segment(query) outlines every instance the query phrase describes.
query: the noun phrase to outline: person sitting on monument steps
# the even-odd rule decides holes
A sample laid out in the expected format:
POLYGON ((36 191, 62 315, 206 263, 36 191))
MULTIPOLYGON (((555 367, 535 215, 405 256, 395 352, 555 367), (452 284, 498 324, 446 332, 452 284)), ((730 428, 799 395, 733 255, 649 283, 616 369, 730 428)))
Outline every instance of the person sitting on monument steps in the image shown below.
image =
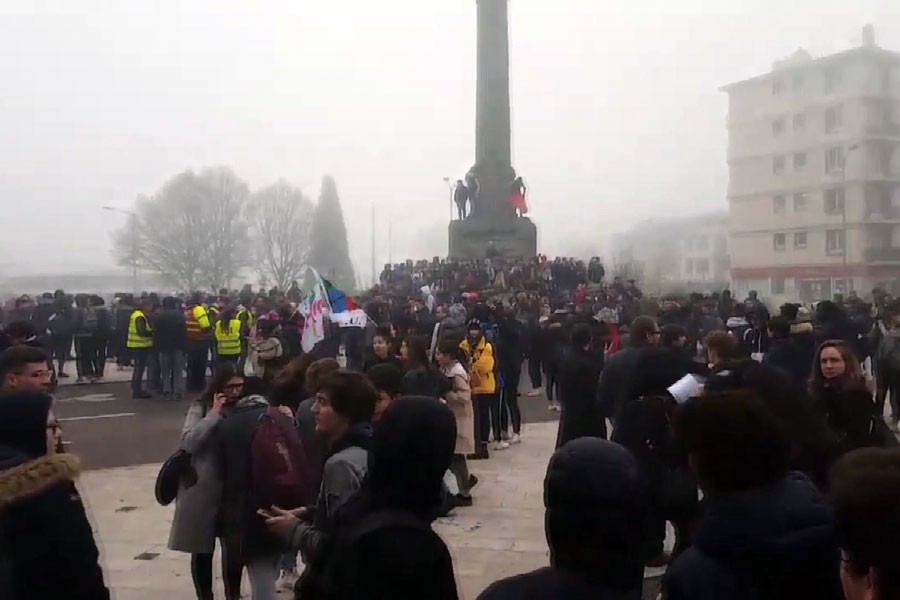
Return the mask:
POLYGON ((467 215, 467 203, 469 199, 469 190, 462 180, 457 180, 454 192, 454 201, 457 207, 458 213, 458 218, 461 220, 465 219, 467 215))

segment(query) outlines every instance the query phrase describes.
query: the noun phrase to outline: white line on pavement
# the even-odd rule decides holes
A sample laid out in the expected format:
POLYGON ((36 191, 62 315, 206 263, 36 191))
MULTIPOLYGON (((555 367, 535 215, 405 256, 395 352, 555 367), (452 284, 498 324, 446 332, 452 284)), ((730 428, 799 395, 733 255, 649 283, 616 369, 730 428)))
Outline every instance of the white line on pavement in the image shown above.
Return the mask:
POLYGON ((81 416, 75 417, 63 418, 57 419, 61 422, 83 421, 87 420, 104 419, 112 418, 131 417, 135 415, 135 413, 113 413, 111 414, 105 414, 89 416, 81 416))

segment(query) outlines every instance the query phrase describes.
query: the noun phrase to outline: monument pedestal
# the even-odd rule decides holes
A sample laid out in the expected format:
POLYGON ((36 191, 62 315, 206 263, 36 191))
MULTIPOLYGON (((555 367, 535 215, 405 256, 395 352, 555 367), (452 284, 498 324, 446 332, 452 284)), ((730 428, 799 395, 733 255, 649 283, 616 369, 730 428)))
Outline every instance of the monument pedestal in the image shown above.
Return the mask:
POLYGON ((481 221, 471 218, 464 220, 451 221, 449 229, 449 254, 451 258, 462 259, 509 258, 534 258, 537 254, 537 230, 533 222, 526 217, 504 219, 500 221, 481 221))

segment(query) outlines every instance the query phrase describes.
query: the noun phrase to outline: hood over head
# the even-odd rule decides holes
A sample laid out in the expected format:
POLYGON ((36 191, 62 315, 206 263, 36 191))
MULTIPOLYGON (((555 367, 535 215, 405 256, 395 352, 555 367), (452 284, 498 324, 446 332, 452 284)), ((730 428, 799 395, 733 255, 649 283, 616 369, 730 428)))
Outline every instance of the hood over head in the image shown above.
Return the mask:
MULTIPOLYGON (((15 453, 28 460, 34 459, 47 454, 47 420, 53 398, 48 394, 36 392, 30 393, 9 393, 0 397, 0 446, 5 447, 7 457, 15 453)), ((0 456, 0 461, 6 461, 0 456)))
POLYGON ((644 511, 643 488, 638 467, 633 455, 621 445, 597 438, 584 437, 570 441, 555 452, 550 461, 544 483, 545 519, 546 534, 551 553, 551 564, 558 568, 584 574, 620 589, 630 589, 641 582, 643 575, 643 558, 641 552, 641 532, 633 524, 641 521, 644 511))
POLYGON ((759 565, 764 562, 766 570, 791 569, 814 562, 817 557, 827 561, 831 554, 838 555, 833 533, 831 513, 825 498, 804 475, 794 472, 774 484, 745 492, 726 493, 708 498, 708 510, 704 519, 699 523, 694 540, 695 548, 712 558, 740 566, 759 565))
POLYGON ((451 410, 437 399, 420 396, 406 396, 392 402, 374 429, 370 447, 368 472, 366 487, 372 504, 379 508, 406 509, 426 519, 431 519, 442 500, 443 476, 449 468, 454 453, 457 435, 456 420, 451 410))

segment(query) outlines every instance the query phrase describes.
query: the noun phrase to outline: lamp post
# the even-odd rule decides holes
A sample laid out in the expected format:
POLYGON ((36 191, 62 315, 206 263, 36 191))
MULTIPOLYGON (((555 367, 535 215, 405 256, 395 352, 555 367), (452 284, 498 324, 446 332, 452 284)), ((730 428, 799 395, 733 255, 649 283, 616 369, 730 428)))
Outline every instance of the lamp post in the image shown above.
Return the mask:
POLYGON ((137 217, 136 213, 128 209, 111 206, 102 206, 103 211, 116 212, 122 214, 127 215, 129 219, 130 235, 132 243, 132 274, 133 292, 136 296, 139 292, 138 287, 138 272, 137 249, 137 217))
POLYGON ((454 193, 455 189, 450 177, 443 177, 443 181, 447 184, 450 194, 450 220, 453 221, 453 215, 454 193))

